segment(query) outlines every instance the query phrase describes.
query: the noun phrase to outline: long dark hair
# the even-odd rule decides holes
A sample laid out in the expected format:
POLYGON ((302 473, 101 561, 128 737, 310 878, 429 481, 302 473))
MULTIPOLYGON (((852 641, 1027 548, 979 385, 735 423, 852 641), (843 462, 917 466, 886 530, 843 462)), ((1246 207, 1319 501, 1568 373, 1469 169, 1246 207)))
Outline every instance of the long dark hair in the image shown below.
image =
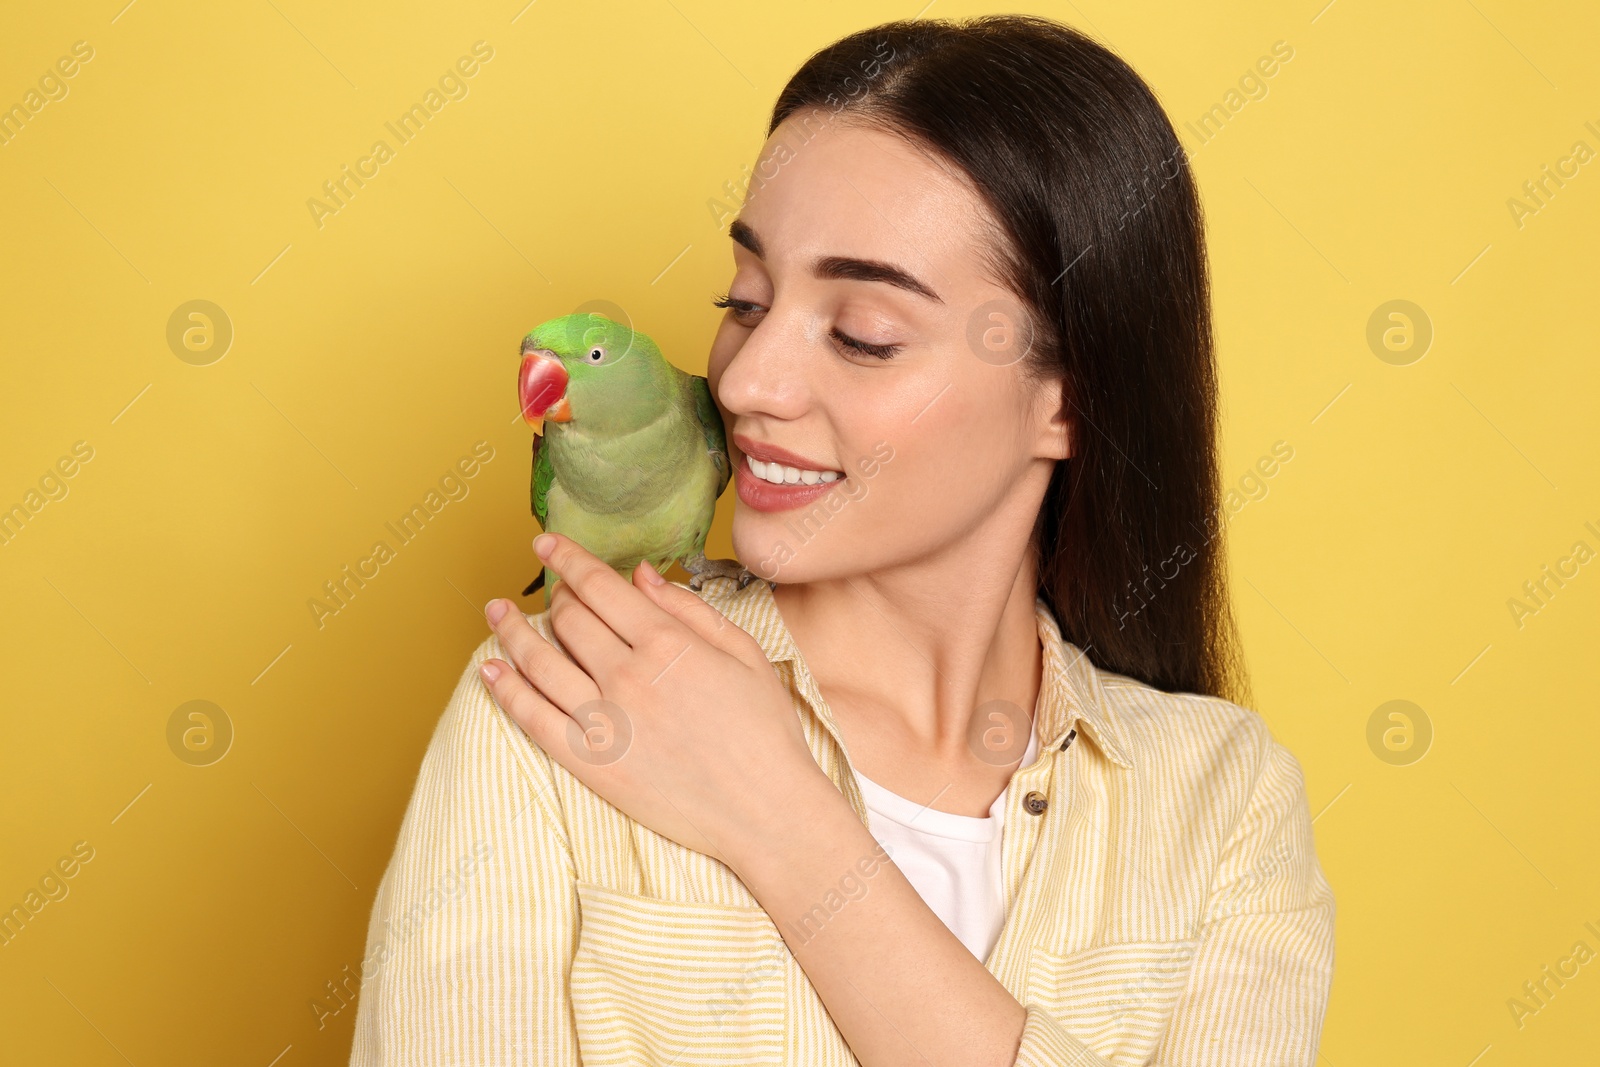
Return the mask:
POLYGON ((967 174, 1000 222, 1006 241, 992 253, 999 278, 1016 294, 1034 334, 1021 368, 1032 384, 1064 382, 1074 426, 1074 454, 1056 465, 1034 532, 1041 595, 1066 636, 1099 666, 1167 690, 1249 701, 1248 685, 1227 593, 1216 435, 1217 395, 1202 211, 1186 153, 1152 91, 1122 59, 1069 26, 1034 16, 994 15, 962 20, 899 20, 853 33, 812 55, 785 86, 773 109, 768 134, 794 112, 822 108, 850 122, 892 132, 949 160, 967 174))

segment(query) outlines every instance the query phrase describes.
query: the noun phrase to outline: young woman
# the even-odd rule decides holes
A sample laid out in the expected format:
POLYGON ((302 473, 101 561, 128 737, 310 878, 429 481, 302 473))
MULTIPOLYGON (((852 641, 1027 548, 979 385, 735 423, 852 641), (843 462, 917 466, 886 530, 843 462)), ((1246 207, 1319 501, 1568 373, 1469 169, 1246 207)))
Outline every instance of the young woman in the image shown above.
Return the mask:
POLYGON ((353 1064, 1046 1064, 1311 1065, 1332 977, 1333 898, 1316 860, 1302 773, 1243 695, 1224 582, 1213 359, 1200 205, 1184 152, 1150 90, 1121 60, 1064 25, 1011 15, 963 22, 897 21, 849 36, 812 57, 779 96, 750 195, 729 228, 735 268, 708 367, 736 467, 735 551, 759 581, 712 578, 697 595, 641 566, 626 580, 566 538, 543 534, 534 546, 561 576, 549 612, 528 617, 501 599, 434 735, 371 919, 353 1064))

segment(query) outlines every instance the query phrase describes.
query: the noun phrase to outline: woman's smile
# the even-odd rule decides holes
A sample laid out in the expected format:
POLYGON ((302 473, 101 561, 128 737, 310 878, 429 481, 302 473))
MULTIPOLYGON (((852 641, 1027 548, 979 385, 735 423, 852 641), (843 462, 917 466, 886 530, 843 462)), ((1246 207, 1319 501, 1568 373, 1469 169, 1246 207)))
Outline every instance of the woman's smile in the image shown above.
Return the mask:
POLYGON ((772 512, 792 509, 811 503, 837 487, 844 477, 835 471, 802 470, 773 463, 763 463, 747 456, 737 467, 735 475, 736 489, 741 502, 757 511, 772 512))
POLYGON ((844 473, 777 446, 759 442, 736 432, 731 439, 737 451, 735 482, 739 499, 753 509, 766 512, 792 509, 815 501, 846 477, 844 473))

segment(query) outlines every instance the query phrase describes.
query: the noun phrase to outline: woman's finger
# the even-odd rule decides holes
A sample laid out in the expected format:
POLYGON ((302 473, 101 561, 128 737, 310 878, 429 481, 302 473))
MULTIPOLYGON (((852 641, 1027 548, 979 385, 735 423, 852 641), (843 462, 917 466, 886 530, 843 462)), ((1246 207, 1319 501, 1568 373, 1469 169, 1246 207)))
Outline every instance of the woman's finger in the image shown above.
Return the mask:
POLYGON ((570 715, 538 693, 506 661, 490 658, 483 661, 479 670, 496 702, 543 751, 591 789, 598 786, 597 769, 615 761, 625 754, 632 737, 631 724, 605 701, 596 699, 579 706, 575 715, 570 715))
POLYGON ((480 666, 480 672, 495 701, 541 748, 566 766, 568 758, 566 736, 571 720, 560 708, 533 689, 514 667, 502 660, 487 657, 480 666))
POLYGON ((768 662, 758 642, 739 626, 734 624, 716 608, 685 587, 664 580, 659 584, 651 582, 650 575, 660 576, 648 561, 642 561, 636 569, 634 583, 651 599, 701 639, 750 666, 764 665, 768 662))
POLYGON ((486 609, 486 615, 506 657, 517 673, 561 710, 568 711, 599 695, 594 682, 581 668, 539 634, 524 614, 507 600, 498 599, 490 602, 486 609))
POLYGON ((610 566, 572 539, 563 535, 546 532, 533 539, 541 560, 561 575, 556 590, 565 584, 613 632, 626 644, 633 646, 654 636, 660 620, 646 598, 641 598, 631 585, 610 566))
POLYGON ((596 614, 575 589, 562 580, 553 593, 548 617, 553 631, 578 667, 582 669, 597 687, 602 687, 622 663, 632 655, 632 648, 596 614))

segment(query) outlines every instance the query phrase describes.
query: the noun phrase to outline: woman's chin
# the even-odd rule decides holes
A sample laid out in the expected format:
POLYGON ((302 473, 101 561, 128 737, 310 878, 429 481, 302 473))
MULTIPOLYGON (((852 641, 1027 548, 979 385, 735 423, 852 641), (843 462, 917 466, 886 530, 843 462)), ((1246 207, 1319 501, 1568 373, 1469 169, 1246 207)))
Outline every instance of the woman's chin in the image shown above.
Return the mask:
POLYGON ((787 583, 805 580, 802 574, 803 551, 796 548, 792 531, 786 530, 783 515, 749 509, 739 506, 733 520, 731 538, 735 554, 743 566, 761 578, 787 583))

